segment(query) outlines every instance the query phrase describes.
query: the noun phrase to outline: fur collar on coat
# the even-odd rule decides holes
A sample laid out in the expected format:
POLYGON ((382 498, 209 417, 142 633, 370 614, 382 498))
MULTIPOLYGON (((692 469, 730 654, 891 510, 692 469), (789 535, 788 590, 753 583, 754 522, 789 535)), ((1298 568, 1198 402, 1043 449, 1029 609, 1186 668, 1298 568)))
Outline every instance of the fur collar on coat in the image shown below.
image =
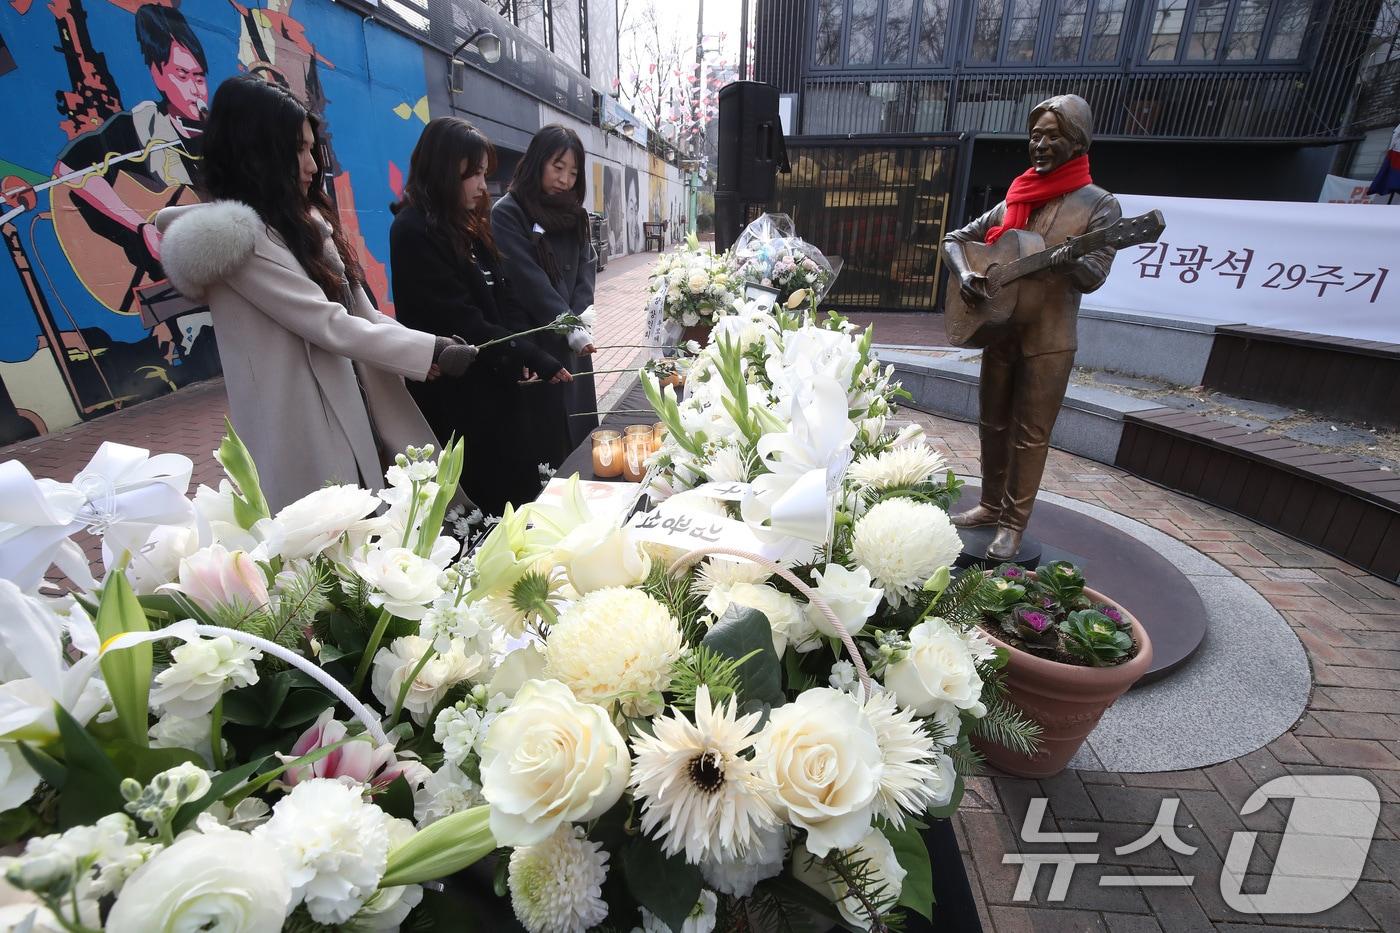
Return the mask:
POLYGON ((157 216, 157 225, 162 233, 161 263, 172 285, 184 296, 194 301, 204 301, 209 287, 223 279, 247 262, 260 239, 268 236, 266 225, 253 208, 239 201, 226 200, 164 209, 157 216))

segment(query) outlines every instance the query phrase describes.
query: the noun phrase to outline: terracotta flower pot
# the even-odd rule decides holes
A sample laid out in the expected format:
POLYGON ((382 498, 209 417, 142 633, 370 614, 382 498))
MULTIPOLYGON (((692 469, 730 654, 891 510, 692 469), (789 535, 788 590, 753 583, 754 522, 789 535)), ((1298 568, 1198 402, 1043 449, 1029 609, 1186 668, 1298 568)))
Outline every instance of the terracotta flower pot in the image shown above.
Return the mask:
POLYGON ((1063 770, 1109 707, 1150 669, 1152 646, 1145 629, 1123 606, 1087 586, 1083 593, 1096 605, 1108 605, 1118 610, 1131 625, 1132 636, 1140 647, 1135 657, 1112 667, 1079 666, 1057 662, 1024 651, 981 630, 995 646, 1008 649, 1010 658, 1004 674, 1009 699, 1042 728, 1041 748, 1031 757, 975 737, 972 742, 989 763, 1013 775, 1029 778, 1051 777, 1063 770))

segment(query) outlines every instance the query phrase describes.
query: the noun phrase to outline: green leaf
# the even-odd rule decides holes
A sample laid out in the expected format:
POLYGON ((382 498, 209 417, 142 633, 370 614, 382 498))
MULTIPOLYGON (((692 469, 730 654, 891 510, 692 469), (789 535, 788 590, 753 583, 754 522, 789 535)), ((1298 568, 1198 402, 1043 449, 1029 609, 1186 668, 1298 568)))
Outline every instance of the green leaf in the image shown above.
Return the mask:
POLYGON ((948 803, 940 807, 929 808, 926 812, 926 819, 950 819, 959 807, 965 791, 965 782, 963 774, 957 774, 953 793, 948 803))
POLYGON ((283 763, 267 772, 263 772, 243 786, 225 796, 224 803, 231 808, 239 802, 274 781, 288 770, 321 760, 337 749, 351 742, 358 741, 369 741, 367 736, 351 736, 327 745, 323 746, 295 759, 283 763))
POLYGON ((489 806, 483 805, 452 814, 427 826, 389 854, 386 872, 380 882, 381 888, 424 882, 458 872, 489 854, 497 847, 489 828, 489 806))
POLYGON ((111 760, 123 777, 135 778, 144 785, 149 783, 157 774, 186 762, 191 762, 205 768, 203 760, 190 750, 179 748, 151 748, 137 745, 126 739, 120 739, 108 745, 107 750, 111 760))
POLYGON ((740 684, 740 697, 742 701, 756 700, 775 706, 782 705, 786 699, 782 690, 782 669, 773 644, 771 626, 766 616, 761 611, 736 605, 730 607, 703 638, 701 644, 722 655, 735 659, 748 658, 738 669, 740 684))
POLYGON ((262 493, 258 472, 252 457, 234 429, 230 420, 226 417, 226 434, 214 456, 238 490, 233 499, 235 518, 243 529, 251 529, 258 520, 271 517, 270 509, 262 493))
MULTIPOLYGON (((130 647, 103 652, 100 666, 117 714, 121 729, 128 739, 140 746, 148 745, 149 692, 152 675, 152 646, 148 641, 130 647)), ((109 575, 103 587, 95 625, 100 640, 104 644, 114 636, 127 632, 148 632, 149 628, 143 608, 135 597, 125 572, 115 571, 109 575)))
MULTIPOLYGON (((56 704, 54 709, 63 746, 67 775, 59 801, 59 827, 62 831, 75 826, 94 823, 103 816, 123 810, 124 801, 118 788, 123 777, 90 734, 61 706, 56 704)), ((120 572, 113 577, 124 577, 120 572)))
POLYGON ((272 756, 264 756, 233 769, 216 775, 212 780, 210 790, 203 796, 182 806, 175 816, 172 826, 173 832, 177 835, 193 823, 196 817, 214 803, 228 794, 245 781, 272 756))
POLYGON ((321 689, 295 689, 290 692, 275 717, 275 726, 285 729, 294 729, 313 721, 327 709, 336 705, 336 700, 321 689))
POLYGON ((58 790, 62 789, 66 780, 67 772, 63 764, 42 750, 21 741, 18 745, 21 754, 29 764, 39 775, 42 780, 51 787, 58 790))
POLYGON ((293 681, 287 676, 290 672, 284 671, 274 675, 263 677, 258 683, 227 692, 223 697, 223 718, 227 722, 260 728, 269 728, 277 717, 291 689, 293 681))
POLYGON ((701 888, 701 877, 698 867, 687 864, 682 853, 667 858, 656 841, 648 837, 638 835, 622 852, 622 865, 629 893, 643 906, 674 931, 682 929, 686 919, 699 899, 701 888))
POLYGON ((21 837, 28 836, 38 821, 38 814, 35 809, 27 806, 22 806, 0 813, 0 844, 7 844, 18 841, 21 837))
POLYGON ((907 822, 901 831, 886 823, 882 831, 894 850, 898 863, 906 872, 898 901, 899 905, 915 911, 931 921, 933 911, 934 897, 931 862, 927 847, 919 830, 913 823, 907 822))
POLYGON ((858 933, 861 929, 850 924, 840 913, 832 901, 789 874, 785 873, 759 883, 755 892, 761 891, 785 903, 808 911, 820 917, 828 923, 822 929, 829 930, 833 924, 841 929, 858 933))
POLYGON ((393 817, 412 821, 414 817, 414 805, 413 792, 405 777, 401 773, 386 789, 375 796, 374 801, 380 808, 393 817))

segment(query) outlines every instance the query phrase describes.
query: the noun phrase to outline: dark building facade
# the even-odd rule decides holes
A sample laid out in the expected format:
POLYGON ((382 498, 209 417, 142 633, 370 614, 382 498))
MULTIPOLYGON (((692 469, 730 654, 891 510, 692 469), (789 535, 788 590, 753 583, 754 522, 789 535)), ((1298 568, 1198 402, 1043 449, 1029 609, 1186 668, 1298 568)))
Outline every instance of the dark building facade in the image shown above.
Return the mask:
MULTIPOLYGON (((915 207, 898 217, 867 216, 842 228, 873 227, 893 251, 876 264, 889 278, 880 288, 862 284, 853 306, 928 308, 937 305, 921 286, 939 274, 936 243, 944 228, 998 201, 1012 177, 1025 168, 1025 119, 1035 103, 1055 93, 1076 93, 1090 101, 1095 113, 1094 180, 1113 191, 1164 195, 1312 201, 1327 173, 1350 164, 1360 133, 1352 129, 1357 80, 1382 0, 757 0, 754 77, 775 84, 785 96, 791 147, 809 158, 823 185, 836 181, 843 167, 822 164, 816 150, 836 139, 867 150, 868 184, 914 177, 913 152, 936 144, 956 166, 941 166, 947 185, 938 220, 915 207), (907 283, 896 281, 905 269, 917 274, 907 283)), ((859 243, 848 238, 836 246, 854 258, 859 243)), ((931 200, 936 195, 926 184, 910 194, 931 200)), ((790 199, 796 180, 780 185, 790 199)))

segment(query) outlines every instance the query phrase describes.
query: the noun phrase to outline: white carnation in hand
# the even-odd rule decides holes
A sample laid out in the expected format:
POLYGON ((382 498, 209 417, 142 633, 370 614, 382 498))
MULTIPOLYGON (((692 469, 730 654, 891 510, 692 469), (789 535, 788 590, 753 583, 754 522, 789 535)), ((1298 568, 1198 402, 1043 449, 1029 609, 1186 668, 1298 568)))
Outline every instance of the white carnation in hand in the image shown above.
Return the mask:
POLYGON ((901 489, 912 487, 928 480, 946 468, 946 462, 941 454, 924 444, 915 444, 897 447, 874 456, 867 456, 855 461, 847 472, 847 478, 857 484, 878 490, 901 489))
POLYGON ((962 551, 962 543, 946 512, 934 505, 898 497, 879 502, 857 521, 854 528, 851 555, 855 562, 870 571, 874 584, 883 587, 887 599, 896 607, 912 597, 939 568, 953 565, 962 551))
POLYGON ((579 700, 606 705, 619 698, 624 712, 629 716, 652 715, 660 710, 659 693, 669 684, 672 666, 681 653, 682 639, 678 624, 664 605, 640 590, 607 587, 588 594, 565 609, 547 637, 545 675, 566 684, 579 700))
POLYGON ((252 832, 253 839, 272 845, 282 856, 286 879, 292 886, 293 904, 304 901, 314 921, 324 924, 343 924, 374 894, 387 866, 391 817, 377 807, 365 801, 361 788, 353 788, 332 779, 314 779, 299 784, 276 804, 272 818, 252 832))
POLYGON ((512 906, 517 918, 529 933, 582 933, 606 919, 609 908, 600 890, 607 876, 609 856, 600 843, 589 841, 581 828, 566 824, 559 827, 550 837, 535 845, 515 848, 509 859, 508 880, 512 906))
POLYGON ((171 653, 173 663, 155 677, 155 686, 150 695, 150 704, 182 718, 189 719, 209 715, 224 692, 257 683, 259 679, 254 663, 263 656, 257 649, 234 641, 225 635, 212 638, 196 637, 174 648, 171 653))

